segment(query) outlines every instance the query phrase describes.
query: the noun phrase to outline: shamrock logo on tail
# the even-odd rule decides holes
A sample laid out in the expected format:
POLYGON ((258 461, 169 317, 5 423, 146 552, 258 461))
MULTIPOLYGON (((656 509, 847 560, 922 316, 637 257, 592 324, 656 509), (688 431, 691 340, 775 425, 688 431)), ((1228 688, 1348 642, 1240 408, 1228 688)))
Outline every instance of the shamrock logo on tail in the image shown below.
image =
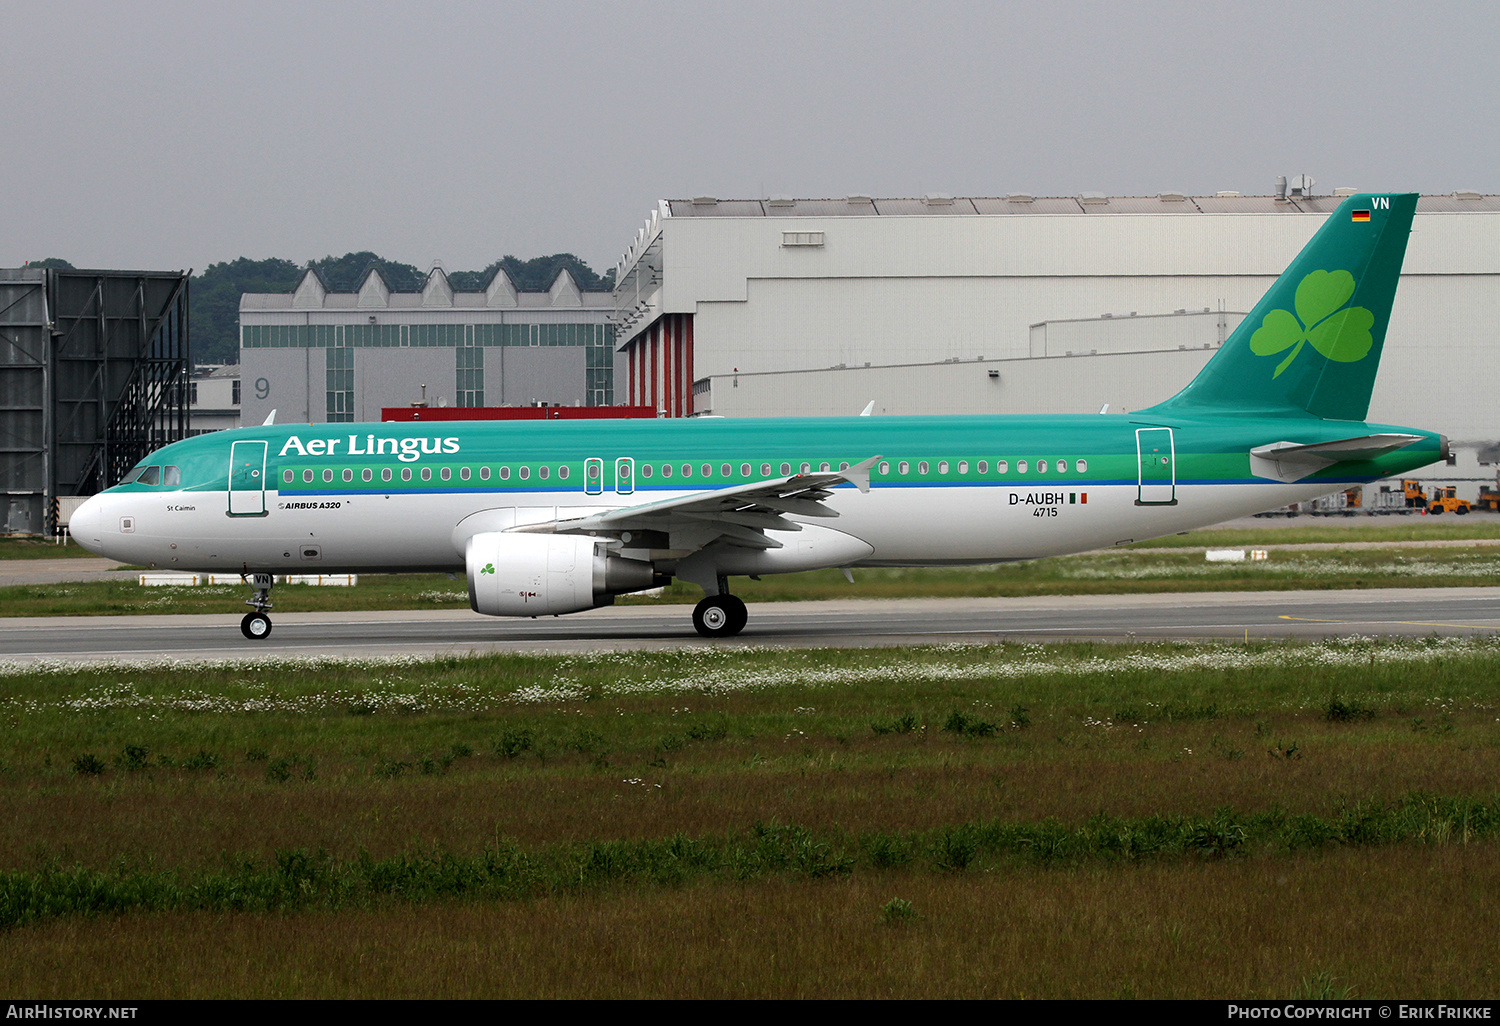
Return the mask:
POLYGON ((1350 272, 1317 270, 1310 273, 1299 283, 1295 295, 1296 315, 1281 308, 1268 313, 1250 339, 1250 348, 1257 356, 1270 356, 1290 348, 1290 352, 1273 371, 1274 380, 1293 362, 1307 342, 1327 359, 1346 363, 1359 361, 1368 354, 1374 343, 1370 330, 1374 322, 1373 313, 1362 307, 1343 307, 1355 291, 1355 280, 1350 272))

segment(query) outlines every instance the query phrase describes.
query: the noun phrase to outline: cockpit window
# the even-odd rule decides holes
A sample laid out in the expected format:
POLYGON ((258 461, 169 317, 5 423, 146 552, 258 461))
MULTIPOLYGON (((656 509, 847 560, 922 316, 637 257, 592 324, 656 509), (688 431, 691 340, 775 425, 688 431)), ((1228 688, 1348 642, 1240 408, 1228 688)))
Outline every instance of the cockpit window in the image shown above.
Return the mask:
POLYGON ((136 479, 136 483, 144 485, 158 485, 160 478, 160 467, 155 465, 144 468, 136 479))
POLYGON ((174 465, 166 465, 164 469, 162 480, 163 486, 176 487, 181 487, 181 477, 180 468, 174 465))
POLYGON ((141 475, 146 468, 137 466, 130 471, 119 483, 122 484, 129 484, 135 482, 141 475))

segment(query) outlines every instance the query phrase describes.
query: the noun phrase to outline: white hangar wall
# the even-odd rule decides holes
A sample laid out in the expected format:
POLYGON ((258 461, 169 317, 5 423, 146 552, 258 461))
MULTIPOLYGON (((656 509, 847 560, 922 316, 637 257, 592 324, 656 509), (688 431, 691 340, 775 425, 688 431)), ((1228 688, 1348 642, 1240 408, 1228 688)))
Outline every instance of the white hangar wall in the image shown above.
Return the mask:
MULTIPOLYGON (((667 412, 743 416, 853 414, 872 398, 885 413, 1086 412, 1139 408, 1167 397, 1185 384, 1314 233, 1342 197, 1275 199, 1268 197, 871 200, 853 196, 847 200, 663 201, 617 266, 615 336, 628 367, 628 401, 656 404, 667 412), (652 334, 669 317, 679 348, 669 360, 657 360, 652 334)), ((1500 366, 1500 197, 1459 194, 1421 197, 1369 418, 1445 431, 1473 459, 1500 460, 1500 426, 1491 397, 1500 366)))

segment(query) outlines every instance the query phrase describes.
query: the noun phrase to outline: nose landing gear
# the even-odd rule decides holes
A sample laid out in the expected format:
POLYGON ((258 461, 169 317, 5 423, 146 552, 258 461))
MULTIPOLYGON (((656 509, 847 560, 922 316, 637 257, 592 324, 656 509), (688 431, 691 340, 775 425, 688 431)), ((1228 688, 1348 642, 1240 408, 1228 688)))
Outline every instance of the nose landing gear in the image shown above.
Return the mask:
POLYGON ((263 640, 271 634, 272 623, 268 613, 272 607, 270 594, 274 580, 273 575, 266 573, 256 573, 242 576, 255 589, 255 597, 245 602, 256 610, 242 618, 241 626, 242 634, 249 640, 263 640))

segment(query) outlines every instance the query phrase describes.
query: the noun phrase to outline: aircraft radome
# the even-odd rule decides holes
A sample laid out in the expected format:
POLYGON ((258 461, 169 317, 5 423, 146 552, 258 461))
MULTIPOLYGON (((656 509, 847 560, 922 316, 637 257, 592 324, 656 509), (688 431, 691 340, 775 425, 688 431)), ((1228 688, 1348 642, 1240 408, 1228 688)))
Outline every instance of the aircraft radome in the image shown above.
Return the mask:
POLYGON ((980 564, 1058 555, 1179 532, 1408 471, 1447 458, 1447 438, 1429 431, 1364 422, 1418 197, 1363 194, 1344 201, 1194 380, 1165 403, 1127 415, 963 416, 265 425, 197 436, 162 448, 73 514, 70 530, 84 547, 122 562, 188 571, 240 572, 255 590, 241 630, 251 639, 269 636, 272 576, 292 572, 464 571, 474 611, 497 616, 541 616, 585 610, 680 577, 706 590, 692 621, 705 637, 731 637, 747 624, 745 604, 728 592, 731 577, 831 568, 980 564))

